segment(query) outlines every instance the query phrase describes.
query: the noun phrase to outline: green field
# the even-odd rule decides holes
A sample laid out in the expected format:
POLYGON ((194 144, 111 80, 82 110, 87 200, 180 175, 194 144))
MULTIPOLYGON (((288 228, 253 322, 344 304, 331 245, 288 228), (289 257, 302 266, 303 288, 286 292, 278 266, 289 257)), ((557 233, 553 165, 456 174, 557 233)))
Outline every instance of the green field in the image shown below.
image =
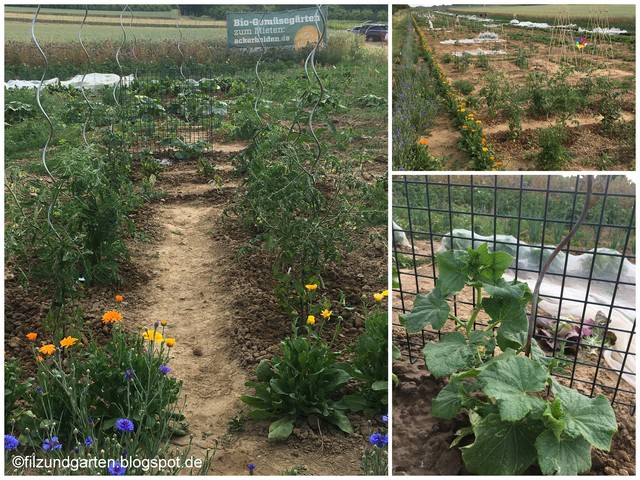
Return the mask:
MULTIPOLYGON (((54 15, 75 15, 84 16, 85 9, 81 8, 75 9, 59 9, 47 7, 43 7, 40 11, 41 14, 54 15)), ((137 18, 161 18, 176 19, 177 13, 175 9, 170 11, 154 12, 147 11, 141 12, 134 12, 137 18)), ((23 13, 32 15, 35 11, 34 6, 5 6, 4 11, 7 13, 23 13)), ((96 10, 90 9, 89 15, 93 16, 114 17, 119 17, 122 11, 110 10, 96 10)), ((129 14, 128 10, 125 14, 125 18, 129 14)))
MULTIPOLYGON (((60 23, 36 24, 35 33, 39 42, 46 43, 53 43, 78 42, 78 27, 60 23)), ((130 40, 132 31, 138 40, 160 41, 168 39, 178 40, 180 35, 175 26, 168 26, 146 27, 135 26, 131 29, 126 28, 127 35, 130 40)), ((120 26, 112 25, 84 25, 82 36, 84 43, 98 42, 107 40, 122 41, 122 31, 120 26)), ((212 40, 226 38, 226 28, 215 27, 205 28, 192 28, 180 27, 183 35, 183 41, 204 40, 212 40)), ((31 42, 30 23, 26 22, 6 21, 4 27, 5 41, 31 42)))
MULTIPOLYGON (((480 13, 510 15, 517 14, 519 18, 524 19, 525 16, 533 18, 553 18, 565 8, 568 7, 570 16, 574 16, 578 18, 588 18, 591 11, 595 5, 577 4, 575 5, 497 5, 479 6, 449 7, 448 10, 453 12, 480 13)), ((610 19, 615 18, 635 19, 635 5, 607 5, 606 8, 610 19)))

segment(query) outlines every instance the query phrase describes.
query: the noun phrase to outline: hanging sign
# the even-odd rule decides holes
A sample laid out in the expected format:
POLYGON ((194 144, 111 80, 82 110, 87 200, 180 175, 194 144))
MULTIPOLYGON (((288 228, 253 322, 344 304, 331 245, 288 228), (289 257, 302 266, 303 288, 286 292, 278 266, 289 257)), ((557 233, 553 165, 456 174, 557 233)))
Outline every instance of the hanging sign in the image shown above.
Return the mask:
MULTIPOLYGON (((328 18, 328 6, 324 6, 277 12, 232 13, 227 15, 227 39, 229 48, 252 48, 292 46, 296 49, 301 49, 309 45, 314 45, 319 41, 328 18)), ((326 35, 322 43, 326 46, 326 35)))

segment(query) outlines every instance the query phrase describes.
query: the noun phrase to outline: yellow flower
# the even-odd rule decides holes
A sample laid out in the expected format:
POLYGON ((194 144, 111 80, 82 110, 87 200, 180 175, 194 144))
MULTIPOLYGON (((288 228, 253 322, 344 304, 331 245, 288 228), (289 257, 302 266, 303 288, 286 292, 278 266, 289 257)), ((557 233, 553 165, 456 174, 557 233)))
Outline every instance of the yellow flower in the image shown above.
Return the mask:
POLYGON ((167 320, 163 319, 162 321, 161 319, 161 324, 163 327, 167 325, 167 320))
POLYGON ((68 336, 60 341, 60 346, 65 348, 65 349, 75 344, 78 340, 78 339, 71 336, 68 336))
POLYGON ((143 338, 148 341, 153 341, 156 343, 161 343, 163 340, 163 336, 157 331, 150 329, 151 330, 147 330, 142 333, 143 338))
POLYGON ((122 315, 118 312, 114 310, 112 310, 105 312, 105 313, 102 317, 102 322, 106 324, 107 323, 113 323, 118 321, 122 321, 122 315))
POLYGON ((382 293, 375 293, 374 296, 375 301, 379 302, 383 300, 384 296, 382 293))
POLYGON ((384 297, 388 297, 388 290, 384 290, 382 293, 382 294, 384 297))
POLYGON ((494 156, 490 156, 489 158, 492 162, 495 158, 494 156))
POLYGON ((46 344, 41 347, 40 350, 41 353, 47 355, 51 355, 55 352, 56 348, 53 344, 46 344))
POLYGON ((475 120, 476 124, 481 124, 482 123, 481 120, 476 120, 476 122, 475 120))
POLYGON ((460 111, 461 112, 465 112, 465 108, 461 108, 460 111))
POLYGON ((315 323, 315 316, 313 315, 309 315, 307 319, 307 324, 310 325, 314 325, 315 323))
POLYGON ((316 284, 308 284, 304 287, 309 291, 313 291, 317 289, 318 285, 316 284))
POLYGON ((332 315, 332 311, 326 309, 322 311, 321 314, 323 318, 327 319, 332 315))
POLYGON ((482 150, 483 152, 487 152, 489 149, 487 147, 483 147, 482 150))
POLYGON ((165 342, 168 347, 173 347, 175 343, 175 339, 173 338, 167 338, 166 337, 165 342))
POLYGON ((25 336, 29 339, 27 340, 34 341, 36 339, 38 334, 34 332, 30 332, 32 333, 29 333, 25 336))

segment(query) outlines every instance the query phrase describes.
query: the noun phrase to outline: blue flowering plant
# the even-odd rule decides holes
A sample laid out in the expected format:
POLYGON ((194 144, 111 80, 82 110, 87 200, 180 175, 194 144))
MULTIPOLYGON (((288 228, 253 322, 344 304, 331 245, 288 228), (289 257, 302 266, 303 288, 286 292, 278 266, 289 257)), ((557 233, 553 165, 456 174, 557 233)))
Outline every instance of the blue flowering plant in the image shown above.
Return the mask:
POLYGON ((440 331, 449 322, 453 323, 452 331, 443 334, 438 342, 428 342, 423 351, 427 368, 437 378, 449 378, 449 382, 433 401, 431 413, 439 418, 451 419, 461 410, 468 412, 470 427, 458 430, 455 446, 466 436, 473 436, 473 442, 461 448, 463 460, 468 471, 480 475, 521 475, 532 465, 538 465, 543 474, 576 475, 591 469, 591 447, 608 451, 617 428, 615 414, 607 399, 601 395, 590 398, 564 386, 551 375, 555 361, 548 358, 531 338, 526 310, 532 296, 526 283, 503 280, 503 275, 515 258, 504 252, 490 252, 486 243, 475 249, 447 251, 436 255, 439 276, 434 289, 428 295, 418 294, 411 312, 400 316, 401 321, 409 333, 418 333, 428 326, 440 331), (476 304, 468 320, 456 317, 447 301, 465 288, 474 288, 476 304), (486 315, 486 329, 480 328, 479 313, 486 315))
POLYGON ((381 418, 383 425, 377 428, 374 432, 370 434, 362 459, 362 472, 366 475, 384 476, 388 474, 388 447, 389 437, 387 431, 388 419, 388 415, 382 415, 381 418))

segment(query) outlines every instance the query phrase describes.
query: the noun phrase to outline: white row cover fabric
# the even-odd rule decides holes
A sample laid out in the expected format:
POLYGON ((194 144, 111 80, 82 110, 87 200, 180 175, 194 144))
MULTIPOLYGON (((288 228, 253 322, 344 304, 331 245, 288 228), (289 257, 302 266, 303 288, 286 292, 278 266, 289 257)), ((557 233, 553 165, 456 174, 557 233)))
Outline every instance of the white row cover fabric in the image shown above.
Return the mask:
POLYGON ((506 41, 502 39, 499 39, 498 35, 494 32, 487 31, 480 34, 478 37, 474 38, 454 40, 450 39, 448 40, 440 41, 440 44, 446 45, 457 44, 469 44, 480 43, 493 42, 497 43, 506 41))
MULTIPOLYGON (((42 83, 48 86, 52 85, 56 86, 59 85, 65 87, 84 88, 88 90, 95 90, 105 86, 113 86, 119 83, 121 77, 116 74, 111 74, 91 73, 86 75, 77 75, 66 81, 61 81, 57 78, 46 80, 42 83)), ((38 80, 33 81, 21 80, 10 80, 4 84, 6 89, 23 88, 37 88, 40 83, 38 80)), ((133 75, 122 77, 122 85, 129 86, 134 79, 133 75)))

